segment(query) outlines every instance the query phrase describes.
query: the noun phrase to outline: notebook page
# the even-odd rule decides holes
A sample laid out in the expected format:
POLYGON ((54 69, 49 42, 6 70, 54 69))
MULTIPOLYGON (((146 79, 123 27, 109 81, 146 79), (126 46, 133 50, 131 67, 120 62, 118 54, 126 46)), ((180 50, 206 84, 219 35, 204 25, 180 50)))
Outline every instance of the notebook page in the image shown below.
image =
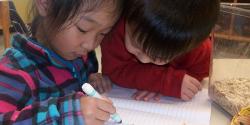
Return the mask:
POLYGON ((192 123, 195 123, 201 125, 209 125, 210 121, 211 109, 211 104, 209 100, 208 95, 207 89, 205 89, 200 92, 196 95, 192 101, 185 102, 178 99, 162 97, 160 102, 149 102, 137 101, 130 98, 131 96, 135 91, 135 90, 121 88, 119 87, 114 87, 114 88, 108 95, 112 100, 117 108, 117 109, 121 108, 129 110, 139 111, 147 113, 153 113, 157 114, 164 115, 167 117, 173 117, 173 118, 192 123))
MULTIPOLYGON (((123 124, 118 124, 121 125, 167 125, 189 125, 189 123, 171 117, 167 117, 163 115, 151 113, 142 112, 133 110, 126 109, 120 108, 118 108, 117 111, 122 118, 123 122, 123 124)), ((106 125, 118 125, 110 121, 105 124, 106 125)), ((198 125, 197 123, 196 125, 198 125)))

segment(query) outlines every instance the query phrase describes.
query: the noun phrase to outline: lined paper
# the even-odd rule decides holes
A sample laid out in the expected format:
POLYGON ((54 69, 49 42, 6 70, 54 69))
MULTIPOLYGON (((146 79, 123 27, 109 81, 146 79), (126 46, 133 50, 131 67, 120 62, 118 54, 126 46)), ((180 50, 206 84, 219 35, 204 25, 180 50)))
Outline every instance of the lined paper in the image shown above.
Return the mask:
MULTIPOLYGON (((173 125, 210 125, 211 105, 208 95, 208 91, 209 90, 205 89, 199 92, 191 101, 185 102, 178 99, 166 97, 162 97, 160 102, 149 101, 151 102, 137 101, 132 99, 131 96, 136 90, 127 89, 115 86, 111 92, 106 95, 110 97, 117 109, 117 113, 121 115, 124 123, 128 125, 173 125)), ((106 125, 111 125, 114 123, 106 123, 106 125)))
MULTIPOLYGON (((117 111, 122 118, 123 122, 123 124, 121 125, 167 125, 165 124, 172 125, 184 125, 185 123, 185 121, 178 121, 178 120, 171 117, 167 117, 163 115, 159 114, 143 112, 138 111, 134 110, 125 109, 121 108, 118 108, 117 111)), ((105 125, 115 125, 114 123, 110 122, 105 125)))

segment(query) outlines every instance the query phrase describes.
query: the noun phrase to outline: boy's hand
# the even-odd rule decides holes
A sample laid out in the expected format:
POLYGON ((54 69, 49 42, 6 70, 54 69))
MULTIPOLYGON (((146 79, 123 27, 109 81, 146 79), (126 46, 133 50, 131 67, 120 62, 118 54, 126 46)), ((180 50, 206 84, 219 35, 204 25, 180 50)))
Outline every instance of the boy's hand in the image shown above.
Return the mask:
POLYGON ((116 111, 115 107, 114 107, 112 102, 110 100, 106 99, 105 100, 87 96, 82 96, 80 100, 81 107, 81 111, 86 125, 102 125, 107 121, 109 120, 111 114, 115 113, 116 111))
POLYGON ((193 77, 189 75, 185 74, 182 82, 181 93, 181 99, 185 100, 186 101, 191 100, 195 95, 196 94, 202 89, 202 85, 198 80, 193 77))
POLYGON ((152 99, 156 101, 159 101, 160 100, 160 96, 162 95, 159 94, 154 92, 144 91, 137 90, 137 92, 135 92, 132 96, 132 98, 136 99, 134 100, 139 100, 148 101, 152 99))
POLYGON ((112 87, 112 83, 110 79, 106 76, 101 74, 102 73, 93 73, 95 74, 90 74, 89 78, 89 82, 98 92, 102 94, 103 93, 110 91, 112 87))

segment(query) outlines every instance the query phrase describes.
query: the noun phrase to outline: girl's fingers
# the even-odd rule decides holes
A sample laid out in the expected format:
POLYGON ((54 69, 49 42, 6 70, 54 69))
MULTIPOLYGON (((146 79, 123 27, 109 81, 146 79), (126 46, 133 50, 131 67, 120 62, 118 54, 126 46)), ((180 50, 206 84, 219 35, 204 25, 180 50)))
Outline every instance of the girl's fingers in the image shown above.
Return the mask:
POLYGON ((112 84, 113 84, 111 80, 107 77, 105 77, 106 81, 108 81, 108 86, 109 88, 107 89, 111 90, 112 88, 112 84))
POLYGON ((104 83, 102 79, 102 76, 98 73, 96 76, 96 83, 97 81, 99 91, 101 94, 105 92, 105 86, 103 85, 104 83))
POLYGON ((104 93, 108 91, 108 89, 107 82, 101 74, 98 75, 98 79, 100 82, 99 81, 99 86, 101 90, 100 94, 101 93, 104 93))
POLYGON ((97 120, 96 123, 92 124, 95 125, 104 125, 105 122, 100 120, 97 120))
POLYGON ((97 99, 97 108, 108 113, 112 114, 116 112, 116 110, 112 103, 109 102, 105 100, 97 99))
POLYGON ((103 86, 103 82, 100 82, 99 84, 100 92, 101 94, 105 93, 106 89, 104 84, 103 86))
POLYGON ((98 92, 101 94, 103 93, 103 90, 101 86, 100 85, 96 85, 98 86, 96 87, 98 92))
POLYGON ((113 104, 112 100, 107 97, 104 95, 103 97, 102 95, 102 100, 105 101, 110 104, 113 105, 113 104))
POLYGON ((95 87, 93 88, 96 88, 99 93, 103 93, 104 91, 103 85, 101 84, 103 84, 102 81, 102 75, 99 73, 94 73, 96 74, 91 74, 89 79, 91 84, 95 87))
POLYGON ((108 77, 104 76, 103 75, 102 82, 105 92, 107 92, 111 90, 112 86, 111 82, 108 77))
POLYGON ((90 83, 93 87, 93 89, 94 87, 97 91, 98 89, 97 85, 95 81, 91 81, 90 83))
POLYGON ((100 109, 97 109, 96 112, 96 119, 97 119, 104 122, 108 120, 110 117, 110 113, 107 112, 100 109))
POLYGON ((89 117, 84 119, 85 120, 85 124, 88 125, 104 125, 105 121, 97 119, 97 118, 92 117, 89 117))
POLYGON ((107 101, 106 98, 102 98, 105 100, 98 99, 93 97, 86 96, 82 96, 80 100, 81 104, 81 109, 86 125, 103 125, 105 121, 107 121, 109 118, 112 111, 112 114, 115 110, 111 102, 107 101))

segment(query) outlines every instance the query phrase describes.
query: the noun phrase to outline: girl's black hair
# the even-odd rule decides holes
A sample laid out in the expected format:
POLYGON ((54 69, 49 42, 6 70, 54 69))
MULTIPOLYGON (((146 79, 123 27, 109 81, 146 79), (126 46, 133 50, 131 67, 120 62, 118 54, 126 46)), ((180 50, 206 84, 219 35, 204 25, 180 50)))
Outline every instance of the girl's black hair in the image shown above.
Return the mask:
MULTIPOLYGON (((56 32, 65 26, 65 23, 66 22, 70 20, 75 18, 79 13, 81 11, 88 12, 99 8, 103 6, 105 2, 113 2, 113 4, 115 7, 115 8, 111 13, 115 12, 114 13, 114 16, 120 15, 123 9, 123 0, 48 0, 48 4, 46 20, 47 23, 46 24, 49 28, 51 33, 56 32)), ((35 35, 39 26, 40 29, 42 22, 43 24, 44 20, 43 17, 40 16, 37 11, 34 10, 36 8, 34 7, 33 6, 34 17, 32 24, 32 34, 35 35)), ((70 25, 68 24, 66 24, 66 25, 70 25)), ((118 17, 113 17, 116 18, 118 17)))
POLYGON ((130 28, 132 32, 132 38, 137 42, 133 44, 139 45, 146 54, 153 59, 170 60, 198 46, 204 39, 208 37, 217 20, 219 13, 219 0, 125 0, 125 17, 130 28))

